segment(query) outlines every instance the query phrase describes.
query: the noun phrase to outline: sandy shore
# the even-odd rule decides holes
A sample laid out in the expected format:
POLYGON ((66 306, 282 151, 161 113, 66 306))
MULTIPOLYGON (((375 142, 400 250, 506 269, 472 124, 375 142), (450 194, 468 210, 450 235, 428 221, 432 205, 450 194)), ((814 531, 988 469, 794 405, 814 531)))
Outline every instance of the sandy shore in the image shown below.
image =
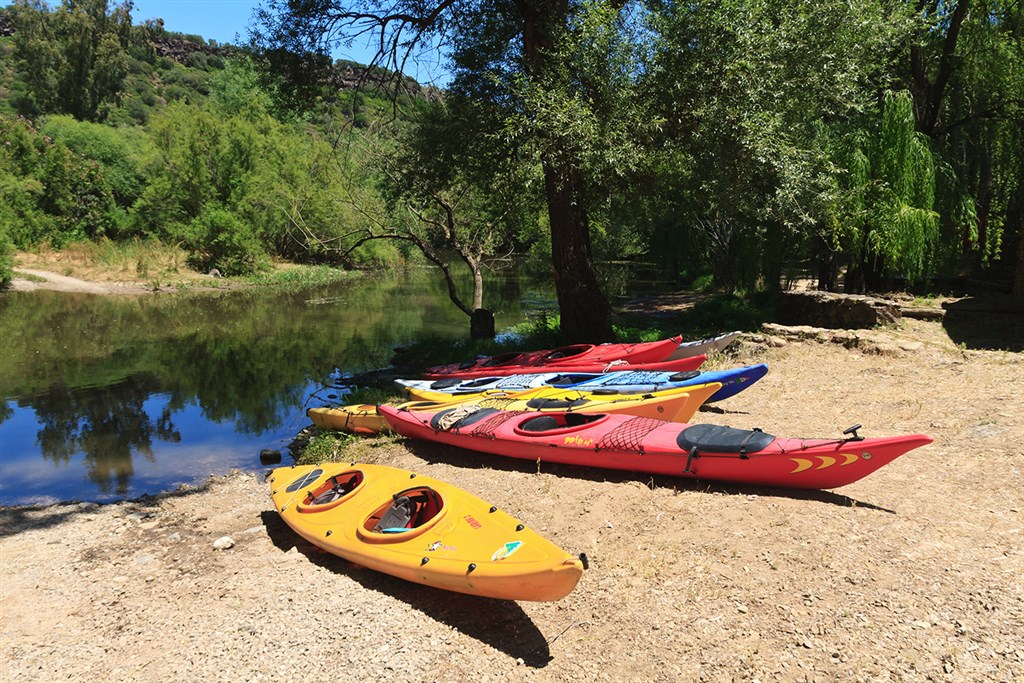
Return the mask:
POLYGON ((79 504, 0 509, 0 681, 243 681, 299 679, 341 681, 1024 681, 1024 366, 1020 354, 957 348, 940 323, 908 320, 886 334, 893 344, 860 349, 816 342, 747 343, 723 364, 770 363, 768 378, 696 419, 790 436, 832 436, 856 422, 865 436, 925 432, 936 440, 855 484, 833 492, 796 493, 516 462, 392 438, 361 440, 346 456, 416 470, 457 484, 515 515, 569 551, 587 553, 592 563, 574 592, 558 603, 514 603, 473 598, 414 585, 352 565, 303 543, 271 510, 268 487, 260 474, 237 474, 154 498, 102 506, 79 504), (213 542, 228 535, 234 547, 216 551, 213 542))

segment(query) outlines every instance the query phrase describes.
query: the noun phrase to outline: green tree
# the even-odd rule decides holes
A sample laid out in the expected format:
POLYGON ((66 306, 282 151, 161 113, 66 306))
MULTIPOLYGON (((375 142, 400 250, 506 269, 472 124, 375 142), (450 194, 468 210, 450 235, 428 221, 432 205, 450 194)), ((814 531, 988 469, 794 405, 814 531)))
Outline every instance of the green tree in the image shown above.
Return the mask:
POLYGON ((367 136, 366 141, 375 145, 372 165, 378 175, 378 189, 384 200, 374 212, 357 201, 352 202, 364 219, 363 227, 348 234, 340 247, 345 255, 374 240, 407 241, 443 272, 451 301, 470 318, 471 337, 494 337, 493 315, 484 305, 484 270, 487 260, 511 243, 509 237, 536 207, 523 199, 530 196, 528 189, 535 176, 495 145, 485 148, 474 146, 474 131, 492 127, 485 107, 455 93, 443 100, 425 105, 413 125, 400 126, 393 142, 367 136), (472 286, 468 297, 460 292, 450 258, 459 260, 471 274, 472 286))
POLYGON ((114 223, 114 202, 104 166, 73 151, 61 142, 44 135, 25 119, 0 116, 0 199, 0 213, 16 246, 23 249, 48 239, 55 247, 76 240, 102 237, 109 234, 114 223))
POLYGON ((43 0, 18 0, 9 8, 14 28, 14 56, 18 69, 27 85, 30 102, 26 103, 26 114, 67 113, 82 121, 103 119, 120 96, 128 70, 127 49, 131 39, 131 1, 111 7, 106 0, 65 0, 52 12, 43 0))
POLYGON ((13 245, 8 234, 7 223, 3 214, 3 210, 0 208, 0 290, 5 290, 9 287, 13 278, 13 245))
POLYGON ((623 92, 608 86, 632 83, 636 68, 619 60, 634 43, 621 37, 636 27, 626 4, 619 2, 555 2, 551 0, 522 0, 518 2, 482 3, 465 0, 444 0, 426 4, 401 1, 390 5, 371 0, 336 3, 270 1, 259 13, 261 27, 253 38, 264 57, 290 56, 286 66, 294 67, 294 59, 308 55, 322 60, 332 47, 373 32, 382 47, 373 61, 399 74, 410 55, 438 45, 455 72, 450 89, 494 108, 502 125, 473 140, 478 147, 493 145, 500 134, 513 144, 500 146, 536 160, 543 179, 542 196, 550 229, 552 266, 561 315, 561 332, 567 340, 604 340, 612 338, 611 308, 594 271, 591 225, 596 179, 621 149, 629 148, 633 141, 619 136, 630 131, 639 118, 618 108, 623 99, 607 95, 623 92))
POLYGON ((955 2, 924 2, 919 5, 918 21, 904 51, 900 77, 913 96, 916 128, 927 135, 945 167, 939 201, 945 247, 941 254, 950 269, 966 272, 989 267, 1001 259, 1008 271, 1016 271, 1014 292, 1024 302, 1024 163, 1022 159, 1024 108, 1024 9, 1019 2, 996 0, 959 0, 955 2))
POLYGON ((861 292, 868 288, 879 289, 879 276, 889 268, 914 280, 926 274, 939 238, 939 215, 936 209, 936 163, 925 136, 916 130, 912 100, 908 93, 887 92, 885 96, 880 123, 877 128, 866 130, 851 155, 852 164, 848 171, 853 193, 860 196, 859 206, 846 219, 847 251, 853 260, 846 281, 846 291, 861 292))
POLYGON ((785 260, 793 262, 808 249, 826 245, 839 250, 833 235, 847 220, 838 213, 844 202, 843 169, 835 155, 848 128, 876 105, 876 88, 890 54, 903 35, 898 22, 893 23, 881 3, 818 2, 732 0, 725 2, 664 3, 656 5, 650 23, 657 37, 646 68, 643 89, 665 123, 660 133, 658 173, 651 180, 662 191, 649 195, 652 244, 659 245, 692 275, 705 262, 718 287, 775 287, 785 260))

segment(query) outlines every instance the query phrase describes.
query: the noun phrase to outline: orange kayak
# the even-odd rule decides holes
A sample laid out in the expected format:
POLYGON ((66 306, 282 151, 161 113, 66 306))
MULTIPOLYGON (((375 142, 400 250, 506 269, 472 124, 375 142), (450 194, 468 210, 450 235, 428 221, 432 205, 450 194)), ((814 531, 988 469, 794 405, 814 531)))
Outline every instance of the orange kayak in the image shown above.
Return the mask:
POLYGON ((586 565, 586 556, 571 556, 510 515, 459 488, 436 479, 399 469, 380 465, 327 463, 320 465, 284 467, 273 470, 270 477, 272 499, 276 510, 293 530, 314 545, 361 566, 424 585, 469 594, 506 600, 555 601, 567 595, 576 586, 586 565))

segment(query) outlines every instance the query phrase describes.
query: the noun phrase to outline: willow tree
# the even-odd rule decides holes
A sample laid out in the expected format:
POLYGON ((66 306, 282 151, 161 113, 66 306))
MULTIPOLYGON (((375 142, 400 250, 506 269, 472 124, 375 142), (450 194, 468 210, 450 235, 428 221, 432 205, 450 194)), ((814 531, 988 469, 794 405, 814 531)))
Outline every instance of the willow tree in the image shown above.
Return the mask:
POLYGON ((916 128, 929 137, 933 151, 941 158, 937 205, 943 228, 942 249, 946 267, 961 272, 982 270, 1001 258, 1016 266, 1015 293, 1024 302, 1024 189, 1024 137, 1021 133, 1024 111, 1024 5, 1017 0, 922 0, 913 8, 914 29, 908 36, 899 77, 913 96, 916 128))
MULTIPOLYGON (((615 156, 627 166, 633 162, 618 151, 632 148, 619 123, 638 118, 619 109, 623 95, 608 86, 627 81, 630 68, 621 61, 624 42, 616 37, 638 26, 630 20, 630 6, 621 0, 437 0, 425 3, 411 0, 270 0, 257 14, 260 27, 254 34, 254 43, 263 56, 308 55, 323 57, 338 47, 368 40, 377 47, 373 64, 399 74, 416 55, 438 50, 454 77, 448 90, 474 99, 495 111, 497 124, 492 130, 474 131, 473 143, 480 153, 501 150, 539 168, 552 248, 552 269, 561 317, 561 333, 567 341, 602 341, 612 339, 611 308, 596 276, 591 239, 591 217, 597 176, 618 166, 615 156)), ((439 160, 459 164, 459 159, 439 160)))
POLYGON ((854 192, 838 162, 846 155, 848 132, 877 108, 878 79, 886 79, 887 59, 906 35, 899 22, 890 19, 884 2, 868 1, 853 4, 839 0, 806 3, 789 0, 696 0, 684 3, 658 3, 652 24, 658 37, 645 81, 649 96, 666 122, 663 133, 669 189, 662 194, 673 199, 672 222, 666 222, 676 244, 690 242, 700 251, 686 254, 693 262, 712 265, 716 285, 776 287, 785 261, 792 264, 810 249, 835 271, 835 255, 845 247, 837 236, 850 223, 848 206, 854 192))
POLYGON ((936 161, 929 147, 927 137, 916 130, 912 99, 907 92, 886 92, 879 120, 873 125, 855 133, 847 167, 852 200, 847 204, 843 239, 851 261, 846 280, 846 290, 851 292, 879 286, 886 271, 897 272, 912 280, 925 276, 939 236, 939 215, 936 211, 936 161))

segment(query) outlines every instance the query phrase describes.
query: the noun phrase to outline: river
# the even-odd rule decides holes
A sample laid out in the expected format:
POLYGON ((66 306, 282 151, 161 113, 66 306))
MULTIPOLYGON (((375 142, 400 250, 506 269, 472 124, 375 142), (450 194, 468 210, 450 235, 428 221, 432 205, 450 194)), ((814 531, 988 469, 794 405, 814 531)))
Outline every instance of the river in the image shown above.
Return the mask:
MULTIPOLYGON (((172 490, 183 484, 195 485, 232 469, 261 470, 260 449, 279 449, 288 463, 287 445, 308 422, 306 408, 342 398, 347 375, 388 366, 395 347, 425 336, 459 339, 468 335, 468 320, 448 299, 443 280, 433 271, 422 269, 383 278, 365 278, 312 289, 281 291, 255 289, 235 292, 115 296, 40 291, 0 295, 0 505, 42 504, 71 500, 104 502, 172 490)), ((487 282, 484 305, 495 311, 498 330, 526 319, 522 303, 548 296, 528 289, 523 278, 511 273, 492 273, 487 282)))

